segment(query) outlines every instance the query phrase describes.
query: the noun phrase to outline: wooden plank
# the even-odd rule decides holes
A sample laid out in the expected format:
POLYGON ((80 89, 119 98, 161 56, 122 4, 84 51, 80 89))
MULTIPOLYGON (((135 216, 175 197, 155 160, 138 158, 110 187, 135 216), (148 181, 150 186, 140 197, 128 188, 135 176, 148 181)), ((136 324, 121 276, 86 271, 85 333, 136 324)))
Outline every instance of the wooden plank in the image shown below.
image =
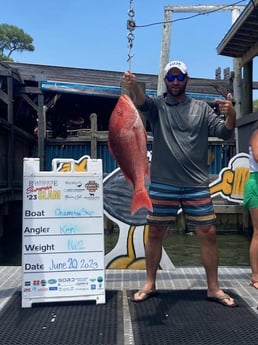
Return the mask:
POLYGON ((3 308, 15 292, 16 291, 20 288, 21 284, 21 267, 19 266, 1 266, 0 269, 1 280, 0 287, 0 310, 4 309, 3 308))
POLYGON ((244 210, 242 205, 221 205, 215 204, 214 207, 215 213, 224 214, 239 214, 243 215, 244 210))

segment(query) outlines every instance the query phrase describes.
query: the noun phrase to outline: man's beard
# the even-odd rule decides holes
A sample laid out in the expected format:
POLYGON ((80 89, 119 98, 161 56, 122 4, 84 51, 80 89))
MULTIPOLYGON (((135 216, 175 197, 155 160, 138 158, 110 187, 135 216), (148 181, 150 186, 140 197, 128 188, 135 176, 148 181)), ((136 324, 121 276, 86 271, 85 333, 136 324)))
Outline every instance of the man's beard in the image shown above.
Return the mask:
POLYGON ((184 94, 186 89, 186 83, 185 85, 180 87, 180 88, 177 89, 167 88, 167 91, 171 96, 176 97, 180 96, 184 94))

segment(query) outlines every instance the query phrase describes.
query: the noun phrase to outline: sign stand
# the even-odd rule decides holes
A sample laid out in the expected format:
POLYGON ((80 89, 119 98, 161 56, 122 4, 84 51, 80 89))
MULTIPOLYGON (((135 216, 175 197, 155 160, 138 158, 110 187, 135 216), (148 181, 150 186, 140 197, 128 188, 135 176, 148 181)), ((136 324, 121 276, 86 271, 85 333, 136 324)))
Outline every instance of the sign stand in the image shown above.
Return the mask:
POLYGON ((40 163, 39 158, 24 158, 23 195, 23 223, 22 254, 22 308, 31 307, 33 303, 64 301, 95 300, 97 304, 105 303, 104 241, 102 160, 87 158, 87 171, 76 171, 74 160, 58 159, 53 160, 53 171, 40 171, 40 163), (62 162, 66 164, 70 162, 71 170, 64 172, 56 167, 62 162))

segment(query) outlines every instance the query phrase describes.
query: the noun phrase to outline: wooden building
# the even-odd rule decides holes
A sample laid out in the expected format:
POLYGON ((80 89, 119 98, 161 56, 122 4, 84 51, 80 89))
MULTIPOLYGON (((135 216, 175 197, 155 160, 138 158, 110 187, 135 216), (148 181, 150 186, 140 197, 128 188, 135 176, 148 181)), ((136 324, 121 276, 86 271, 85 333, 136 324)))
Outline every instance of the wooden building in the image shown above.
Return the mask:
MULTIPOLYGON (((2 64, 2 70, 7 70, 18 75, 20 79, 11 98, 14 98, 14 109, 9 109, 13 117, 13 123, 33 136, 37 131, 37 154, 41 160, 41 168, 49 170, 52 158, 72 156, 79 159, 83 152, 94 157, 100 157, 104 159, 104 172, 110 172, 115 167, 106 146, 109 117, 121 92, 121 84, 123 72, 105 71, 63 67, 17 63, 2 64)), ((232 87, 232 80, 212 80, 193 78, 188 83, 187 93, 196 98, 200 98, 212 103, 216 98, 225 96, 232 87)), ((138 74, 138 80, 145 84, 146 93, 150 95, 156 95, 158 76, 154 75, 138 74)))
POLYGON ((258 0, 251 0, 248 4, 219 44, 217 48, 218 54, 234 58, 234 72, 235 76, 234 91, 238 113, 237 128, 238 126, 238 145, 239 151, 248 152, 248 143, 254 122, 258 120, 258 112, 253 112, 252 103, 253 105, 253 89, 257 89, 253 80, 254 78, 253 69, 254 63, 258 64, 258 61, 254 62, 254 58, 258 56, 258 0))
MULTIPOLYGON (((77 159, 87 154, 94 158, 103 158, 104 173, 108 173, 116 168, 116 163, 110 155, 107 146, 108 126, 109 118, 121 92, 121 84, 123 72, 97 70, 8 62, 1 62, 0 67, 0 129, 1 133, 0 158, 1 165, 0 176, 0 238, 4 223, 6 229, 10 227, 9 223, 18 218, 20 227, 21 218, 13 216, 12 212, 20 212, 22 196, 23 157, 40 157, 40 164, 41 170, 50 170, 52 158, 70 158, 77 159)), ((225 96, 232 87, 232 80, 210 80, 198 78, 191 78, 186 92, 193 97, 199 98, 211 103, 217 98, 225 96)), ((235 152, 235 142, 226 143, 211 139, 211 173, 217 173, 224 167, 235 152)), ((156 95, 158 76, 154 75, 138 74, 138 80, 145 84, 146 93, 150 95, 156 95)))

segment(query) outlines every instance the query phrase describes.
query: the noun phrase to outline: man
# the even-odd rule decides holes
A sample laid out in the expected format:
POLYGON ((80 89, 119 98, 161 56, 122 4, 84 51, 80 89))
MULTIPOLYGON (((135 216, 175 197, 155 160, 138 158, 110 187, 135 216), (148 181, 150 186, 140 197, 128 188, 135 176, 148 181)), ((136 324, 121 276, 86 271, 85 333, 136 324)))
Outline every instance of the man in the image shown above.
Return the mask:
POLYGON ((123 78, 124 87, 128 90, 133 101, 143 113, 151 125, 153 137, 150 194, 153 206, 153 212, 148 212, 147 221, 149 225, 149 235, 145 248, 147 277, 144 286, 131 298, 135 302, 143 301, 156 293, 156 274, 161 258, 163 240, 167 232, 168 225, 175 223, 178 209, 182 207, 187 221, 195 226, 195 230, 200 242, 200 254, 205 269, 208 287, 207 298, 229 307, 236 306, 235 300, 221 290, 218 283, 218 253, 216 239, 216 219, 209 189, 209 178, 207 170, 208 136, 226 139, 231 137, 235 128, 236 114, 231 99, 231 94, 227 94, 227 100, 217 100, 220 110, 226 117, 225 121, 221 120, 207 103, 188 97, 185 92, 188 80, 187 66, 182 61, 172 61, 166 65, 164 72, 164 80, 167 91, 163 96, 151 98, 145 95, 141 88, 137 84, 135 75, 129 72, 125 72, 123 78))

